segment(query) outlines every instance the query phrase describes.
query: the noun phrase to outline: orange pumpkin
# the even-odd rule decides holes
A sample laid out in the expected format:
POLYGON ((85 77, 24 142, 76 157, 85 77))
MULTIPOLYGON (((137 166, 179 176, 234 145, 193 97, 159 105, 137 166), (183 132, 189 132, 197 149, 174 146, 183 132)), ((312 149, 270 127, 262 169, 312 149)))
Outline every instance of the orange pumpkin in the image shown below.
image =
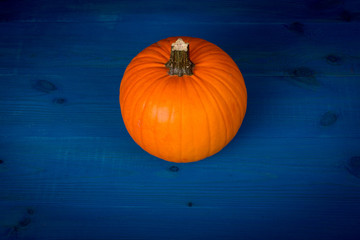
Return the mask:
POLYGON ((247 94, 245 84, 242 75, 235 62, 221 49, 215 45, 202 39, 189 37, 172 37, 158 41, 146 48, 135 57, 126 68, 120 87, 120 94, 119 98, 123 120, 130 135, 139 146, 149 153, 159 158, 173 162, 194 162, 210 156, 218 152, 232 140, 241 126, 246 111, 247 101, 247 94))

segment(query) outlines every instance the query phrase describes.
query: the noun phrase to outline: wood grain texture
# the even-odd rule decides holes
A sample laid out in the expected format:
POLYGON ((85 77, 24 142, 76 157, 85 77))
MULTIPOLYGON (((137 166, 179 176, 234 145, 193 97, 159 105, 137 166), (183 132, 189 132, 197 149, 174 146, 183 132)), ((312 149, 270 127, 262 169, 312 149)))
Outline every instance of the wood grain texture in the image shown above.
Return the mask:
POLYGON ((162 1, 6 1, 0 1, 0 239, 70 239, 250 239, 290 239, 359 240, 360 221, 360 46, 359 1, 352 0, 264 1, 207 1, 170 3, 162 1), (176 164, 164 161, 149 155, 133 142, 123 125, 118 100, 120 82, 126 66, 137 53, 154 42, 167 37, 181 35, 203 38, 219 46, 233 58, 243 73, 248 92, 248 108, 243 124, 235 138, 219 153, 203 161, 186 164, 176 164))
POLYGON ((0 2, 2 11, 0 20, 4 22, 12 22, 16 21, 25 22, 115 22, 117 21, 143 23, 148 21, 153 24, 186 23, 196 22, 211 23, 221 22, 230 23, 243 23, 276 22, 292 19, 320 22, 328 21, 333 22, 343 21, 346 22, 359 20, 360 3, 356 0, 306 0, 302 1, 288 0, 266 1, 260 0, 254 1, 250 0, 236 1, 238 0, 215 1, 192 1, 188 0, 168 2, 163 0, 151 1, 142 0, 134 2, 130 0, 115 1, 111 0, 100 1, 96 0, 81 0, 73 1, 69 0, 59 1, 52 1, 40 0, 35 2, 28 0, 24 0, 15 4, 10 1, 5 0, 0 2))

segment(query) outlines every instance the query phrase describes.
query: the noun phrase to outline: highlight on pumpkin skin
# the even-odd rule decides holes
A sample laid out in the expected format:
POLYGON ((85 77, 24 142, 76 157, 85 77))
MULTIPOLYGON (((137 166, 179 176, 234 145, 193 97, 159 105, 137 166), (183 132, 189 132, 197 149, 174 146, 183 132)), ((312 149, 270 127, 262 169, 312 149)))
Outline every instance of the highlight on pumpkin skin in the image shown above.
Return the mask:
POLYGON ((121 83, 119 99, 123 121, 130 135, 139 146, 150 154, 167 161, 174 162, 195 162, 211 156, 220 151, 232 140, 239 130, 245 115, 247 103, 247 94, 245 84, 242 75, 235 62, 225 52, 215 45, 199 38, 183 37, 170 37, 151 45, 138 54, 130 63, 125 72, 121 83), (191 62, 192 74, 187 74, 183 67, 189 66, 191 62), (171 67, 183 70, 174 70, 174 75, 168 74, 171 67), (172 62, 166 66, 172 57, 172 62))

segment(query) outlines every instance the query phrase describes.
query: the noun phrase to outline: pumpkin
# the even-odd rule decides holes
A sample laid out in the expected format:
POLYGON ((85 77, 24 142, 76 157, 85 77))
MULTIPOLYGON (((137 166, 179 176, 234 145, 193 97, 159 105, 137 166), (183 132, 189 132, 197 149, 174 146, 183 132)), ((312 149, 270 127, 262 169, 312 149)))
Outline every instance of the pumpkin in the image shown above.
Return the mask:
POLYGON ((247 92, 243 77, 235 62, 219 47, 203 39, 188 37, 171 37, 159 41, 142 50, 130 63, 126 69, 121 82, 119 99, 123 120, 126 128, 132 138, 142 149, 155 156, 164 160, 178 163, 193 162, 209 157, 223 149, 234 137, 238 131, 245 115, 247 103, 247 92))

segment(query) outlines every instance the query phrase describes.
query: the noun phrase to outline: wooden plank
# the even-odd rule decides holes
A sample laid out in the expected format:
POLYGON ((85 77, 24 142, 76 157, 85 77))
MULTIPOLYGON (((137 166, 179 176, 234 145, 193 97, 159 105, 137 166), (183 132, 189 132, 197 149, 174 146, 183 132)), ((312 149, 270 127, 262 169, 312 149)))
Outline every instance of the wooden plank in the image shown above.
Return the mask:
POLYGON ((270 142, 268 137, 241 138, 234 141, 218 154, 203 161, 189 164, 175 164, 158 159, 144 152, 140 148, 121 137, 113 138, 66 137, 62 138, 34 137, 15 138, 8 137, 1 142, 2 161, 1 176, 2 201, 21 202, 33 202, 37 204, 54 204, 94 206, 106 195, 108 200, 106 207, 140 207, 154 204, 160 207, 176 207, 191 201, 193 196, 203 196, 201 201, 193 204, 205 207, 235 207, 246 200, 248 204, 260 204, 264 201, 283 201, 309 199, 315 200, 328 196, 330 201, 357 201, 360 197, 360 191, 354 191, 360 187, 358 179, 348 171, 348 160, 358 154, 358 143, 351 138, 325 138, 320 140, 316 138, 274 138, 270 142), (140 194, 149 197, 133 202, 140 194), (180 171, 170 171, 173 165, 177 165, 180 171), (233 195, 238 193, 241 199, 233 195), (211 199, 204 197, 211 195, 211 199))
POLYGON ((154 26, 148 23, 138 26, 133 23, 115 23, 111 25, 104 23, 88 23, 85 28, 83 23, 9 23, 1 24, 0 31, 1 36, 0 47, 0 74, 42 74, 53 75, 73 72, 74 75, 80 73, 85 74, 83 68, 90 75, 96 74, 121 77, 124 70, 133 57, 144 48, 157 41, 166 37, 183 35, 203 38, 218 45, 236 61, 245 76, 298 76, 302 74, 318 76, 350 76, 359 75, 360 54, 360 31, 357 24, 307 24, 303 26, 303 32, 288 28, 282 24, 211 24, 193 23, 191 29, 187 23, 154 26), (296 71, 301 67, 306 67, 307 72, 296 71), (348 39, 347 44, 343 44, 343 39, 348 39))
MULTIPOLYGON (((0 126, 2 136, 28 136, 61 137, 71 136, 76 137, 115 137, 122 136, 130 140, 122 121, 118 99, 119 78, 110 76, 103 76, 101 81, 97 81, 99 74, 91 76, 72 75, 52 76, 20 76, 2 77, 2 82, 6 88, 1 89, 0 126), (57 89, 51 90, 51 84, 42 79, 50 80, 57 89)), ((359 123, 360 119, 359 104, 360 89, 358 85, 358 77, 326 77, 318 78, 319 85, 306 84, 298 79, 290 77, 254 77, 250 76, 245 79, 248 91, 248 107, 244 123, 238 134, 240 138, 257 136, 280 137, 311 137, 315 138, 334 137, 360 137, 359 123)))
MULTIPOLYGON (((266 234, 269 238, 301 240, 305 238, 310 239, 335 239, 339 237, 347 240, 354 239, 354 231, 357 227, 357 219, 349 214, 344 222, 337 218, 340 212, 336 210, 336 202, 330 211, 319 210, 313 213, 310 209, 304 207, 305 203, 298 208, 294 206, 295 211, 290 207, 286 209, 291 211, 277 212, 268 205, 270 209, 262 208, 222 209, 187 208, 175 209, 153 208, 149 209, 117 208, 88 208, 70 207, 66 212, 62 206, 40 207, 35 209, 31 224, 26 228, 22 228, 17 235, 24 238, 36 235, 40 239, 111 239, 193 239, 235 239, 239 238, 248 239, 262 239, 266 234), (66 222, 67 229, 62 228, 66 222), (263 231, 258 231, 260 226, 263 231)), ((25 208, 19 206, 17 211, 13 210, 12 214, 17 213, 20 217, 14 221, 23 218, 25 208)))
POLYGON ((359 15, 360 5, 357 0, 308 0, 304 1, 284 0, 273 1, 271 2, 262 0, 258 1, 247 0, 239 1, 235 0, 217 1, 192 1, 188 0, 168 2, 170 1, 149 1, 143 0, 134 2, 129 0, 125 1, 99 1, 95 0, 61 1, 52 1, 40 0, 35 2, 28 0, 24 0, 20 2, 0 1, 0 21, 9 22, 19 21, 24 22, 92 22, 96 21, 101 22, 149 22, 153 24, 169 24, 181 22, 197 22, 212 23, 216 22, 235 23, 282 22, 291 19, 318 22, 340 22, 359 21, 359 15))

